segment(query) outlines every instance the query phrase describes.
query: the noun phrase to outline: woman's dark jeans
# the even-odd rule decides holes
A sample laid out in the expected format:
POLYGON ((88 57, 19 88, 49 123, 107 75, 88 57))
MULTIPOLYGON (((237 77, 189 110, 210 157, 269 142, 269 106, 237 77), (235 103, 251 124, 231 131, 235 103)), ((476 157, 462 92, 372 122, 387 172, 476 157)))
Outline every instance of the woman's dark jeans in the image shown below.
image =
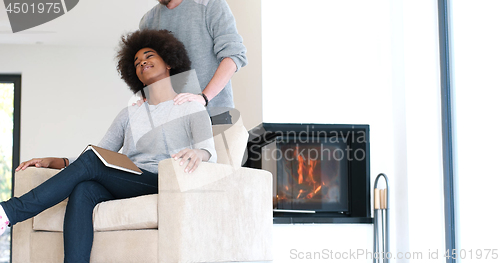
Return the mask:
POLYGON ((55 205, 69 197, 64 222, 64 243, 65 263, 89 262, 93 239, 93 226, 92 217, 94 208, 98 203, 109 200, 134 197, 158 192, 158 175, 144 170, 142 176, 106 167, 94 153, 90 150, 81 155, 75 162, 48 180, 24 195, 1 203, 12 225, 30 218, 55 205))

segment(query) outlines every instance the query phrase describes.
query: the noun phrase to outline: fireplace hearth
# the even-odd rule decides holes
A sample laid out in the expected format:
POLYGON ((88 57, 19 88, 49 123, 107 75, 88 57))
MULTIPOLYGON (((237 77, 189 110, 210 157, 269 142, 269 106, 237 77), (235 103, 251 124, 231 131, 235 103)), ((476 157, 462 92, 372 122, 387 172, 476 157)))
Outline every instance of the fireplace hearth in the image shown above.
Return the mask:
POLYGON ((249 131, 248 158, 244 166, 269 170, 273 175, 273 193, 274 223, 280 224, 295 223, 372 223, 370 204, 369 137, 369 125, 307 124, 291 124, 263 123, 249 131))

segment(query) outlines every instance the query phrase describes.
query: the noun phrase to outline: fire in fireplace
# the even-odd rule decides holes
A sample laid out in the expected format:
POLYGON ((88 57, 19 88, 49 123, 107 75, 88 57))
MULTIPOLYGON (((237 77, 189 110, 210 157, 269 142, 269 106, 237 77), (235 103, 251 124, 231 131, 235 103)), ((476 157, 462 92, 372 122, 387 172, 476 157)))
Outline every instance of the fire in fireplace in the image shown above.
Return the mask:
POLYGON ((263 123, 250 131, 250 139, 248 145, 248 158, 245 166, 264 169, 272 172, 274 181, 273 196, 274 219, 275 223, 367 223, 371 223, 369 200, 370 193, 369 180, 369 156, 368 125, 337 125, 315 124, 277 124, 263 123))
POLYGON ((326 141, 319 143, 314 143, 308 142, 307 138, 301 139, 304 143, 288 138, 279 137, 273 142, 262 147, 262 152, 263 156, 262 161, 262 168, 273 172, 275 185, 274 192, 274 208, 286 210, 304 210, 348 212, 348 195, 347 160, 343 155, 344 143, 330 143, 326 141))

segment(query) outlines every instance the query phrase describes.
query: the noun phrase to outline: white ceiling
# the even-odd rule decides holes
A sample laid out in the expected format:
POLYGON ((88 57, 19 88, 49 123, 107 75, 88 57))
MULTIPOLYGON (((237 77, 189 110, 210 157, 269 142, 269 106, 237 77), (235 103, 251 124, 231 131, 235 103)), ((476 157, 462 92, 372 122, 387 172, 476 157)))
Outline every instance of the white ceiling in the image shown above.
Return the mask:
POLYGON ((30 29, 16 33, 12 33, 6 10, 4 5, 0 3, 0 44, 32 44, 55 45, 78 46, 97 46, 114 47, 118 45, 120 37, 123 33, 130 32, 138 29, 138 24, 144 13, 157 4, 157 0, 81 0, 74 8, 67 13, 53 20, 46 23, 30 29))

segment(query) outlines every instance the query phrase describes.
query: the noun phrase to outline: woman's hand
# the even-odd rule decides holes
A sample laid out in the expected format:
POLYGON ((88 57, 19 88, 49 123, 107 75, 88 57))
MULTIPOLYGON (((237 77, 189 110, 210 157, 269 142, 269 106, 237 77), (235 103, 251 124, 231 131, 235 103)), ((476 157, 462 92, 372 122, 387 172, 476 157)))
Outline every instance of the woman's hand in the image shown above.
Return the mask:
POLYGON ((15 171, 25 170, 27 167, 34 166, 38 168, 57 168, 59 169, 64 167, 65 166, 64 161, 62 158, 34 158, 30 160, 23 162, 17 167, 15 171))
POLYGON ((191 101, 195 101, 200 103, 201 105, 206 106, 205 99, 201 95, 189 93, 179 93, 174 99, 174 104, 177 105, 183 104, 183 103, 191 101))
POLYGON ((181 159, 179 165, 183 165, 185 161, 189 162, 184 171, 190 173, 192 173, 199 165, 201 161, 206 161, 210 158, 210 154, 206 150, 196 149, 192 149, 186 148, 171 156, 175 160, 181 159))

